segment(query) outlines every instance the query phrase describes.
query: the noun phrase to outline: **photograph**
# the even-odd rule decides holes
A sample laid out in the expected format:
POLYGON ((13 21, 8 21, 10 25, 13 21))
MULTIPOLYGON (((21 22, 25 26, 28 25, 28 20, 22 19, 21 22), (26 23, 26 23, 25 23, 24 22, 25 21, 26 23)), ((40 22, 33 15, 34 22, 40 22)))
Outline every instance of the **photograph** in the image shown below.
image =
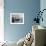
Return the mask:
POLYGON ((10 24, 24 24, 24 13, 10 13, 10 24))

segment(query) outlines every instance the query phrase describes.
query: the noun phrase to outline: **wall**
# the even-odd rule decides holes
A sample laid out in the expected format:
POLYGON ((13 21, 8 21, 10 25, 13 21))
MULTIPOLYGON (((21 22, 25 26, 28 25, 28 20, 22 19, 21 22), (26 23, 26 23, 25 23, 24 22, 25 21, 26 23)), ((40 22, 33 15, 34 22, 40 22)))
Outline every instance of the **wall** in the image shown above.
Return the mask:
POLYGON ((4 2, 3 1, 5 0, 0 0, 0 42, 4 41, 4 2))
MULTIPOLYGON (((46 0, 40 0, 40 7, 41 11, 44 9, 46 9, 46 0)), ((45 26, 46 28, 46 11, 44 11, 42 17, 43 17, 43 21, 44 22, 40 21, 40 25, 45 26)))
POLYGON ((33 18, 37 16, 35 13, 39 11, 40 7, 40 0, 4 0, 4 30, 5 40, 10 41, 17 41, 21 38, 25 36, 30 30, 31 32, 32 24, 32 20, 35 19, 33 18), (12 12, 19 13, 17 12, 22 13, 24 13, 24 24, 23 24, 18 25, 20 24, 16 25, 17 24, 14 25, 10 24, 10 13, 12 12))

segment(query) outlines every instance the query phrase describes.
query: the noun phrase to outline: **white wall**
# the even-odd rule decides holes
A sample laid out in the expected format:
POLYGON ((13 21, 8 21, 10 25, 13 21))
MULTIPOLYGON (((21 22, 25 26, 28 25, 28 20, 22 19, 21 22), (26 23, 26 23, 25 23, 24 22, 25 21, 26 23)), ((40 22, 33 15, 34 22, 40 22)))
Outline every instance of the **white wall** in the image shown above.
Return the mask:
POLYGON ((3 9, 4 5, 4 1, 2 0, 0 0, 0 42, 3 42, 4 40, 4 7, 3 9))
MULTIPOLYGON (((40 7, 41 11, 44 9, 46 9, 46 0, 40 0, 40 7)), ((41 20, 40 23, 41 25, 46 26, 46 11, 44 11, 43 14, 43 16, 42 16, 44 20, 43 23, 41 20)))

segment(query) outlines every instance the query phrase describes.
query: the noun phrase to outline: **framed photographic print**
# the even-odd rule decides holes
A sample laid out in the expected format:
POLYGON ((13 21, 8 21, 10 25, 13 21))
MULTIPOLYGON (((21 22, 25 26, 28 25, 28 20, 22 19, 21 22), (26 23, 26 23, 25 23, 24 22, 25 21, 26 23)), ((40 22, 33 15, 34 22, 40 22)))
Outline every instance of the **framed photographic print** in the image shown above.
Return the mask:
POLYGON ((24 24, 24 13, 10 13, 10 24, 24 24))

